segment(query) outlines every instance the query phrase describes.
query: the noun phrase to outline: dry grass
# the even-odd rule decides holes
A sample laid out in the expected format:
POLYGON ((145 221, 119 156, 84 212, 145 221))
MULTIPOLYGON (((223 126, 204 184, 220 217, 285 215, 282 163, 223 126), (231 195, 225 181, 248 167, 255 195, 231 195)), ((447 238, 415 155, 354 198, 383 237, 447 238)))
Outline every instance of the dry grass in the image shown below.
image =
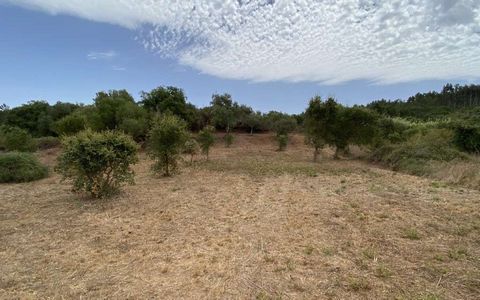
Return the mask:
MULTIPOLYGON (((302 137, 296 137, 285 153, 276 152, 270 136, 238 136, 232 148, 227 149, 220 145, 213 149, 210 162, 198 162, 173 178, 157 178, 150 173, 150 160, 143 156, 136 168, 136 185, 126 188, 124 193, 111 200, 91 201, 72 194, 56 175, 33 183, 0 185, 0 298, 56 298, 268 299, 476 299, 480 293, 480 192, 436 183, 429 180, 382 170, 354 160, 333 161, 328 157, 316 164, 310 163, 311 151, 304 147, 302 137)), ((52 164, 56 155, 54 150, 42 154, 43 161, 52 164)))

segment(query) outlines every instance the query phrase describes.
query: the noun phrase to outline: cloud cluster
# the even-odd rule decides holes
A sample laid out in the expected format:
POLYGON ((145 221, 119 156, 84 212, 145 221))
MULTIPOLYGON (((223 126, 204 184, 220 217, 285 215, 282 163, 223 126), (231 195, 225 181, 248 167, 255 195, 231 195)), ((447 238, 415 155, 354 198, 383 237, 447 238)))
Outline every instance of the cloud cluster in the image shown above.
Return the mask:
POLYGON ((87 59, 90 60, 108 60, 113 58, 117 56, 117 54, 115 51, 111 50, 110 51, 104 52, 95 52, 93 51, 88 53, 87 55, 87 59))
POLYGON ((187 1, 151 0, 0 0, 0 1, 55 13, 69 14, 97 21, 113 23, 138 31, 140 40, 148 50, 176 58, 180 63, 218 77, 262 81, 312 81, 331 84, 360 79, 381 83, 393 83, 429 79, 480 78, 480 0, 239 0, 205 0, 187 1))

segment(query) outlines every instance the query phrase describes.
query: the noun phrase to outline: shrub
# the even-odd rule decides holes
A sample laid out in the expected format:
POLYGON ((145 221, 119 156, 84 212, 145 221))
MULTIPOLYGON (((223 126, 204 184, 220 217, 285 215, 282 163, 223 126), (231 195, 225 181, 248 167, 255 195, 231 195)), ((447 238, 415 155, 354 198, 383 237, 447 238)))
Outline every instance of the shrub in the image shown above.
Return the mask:
POLYGON ((461 125, 456 125, 454 131, 455 129, 454 141, 458 148, 465 152, 480 154, 480 128, 471 126, 461 125))
POLYGON ((149 134, 148 140, 148 144, 150 155, 155 161, 153 168, 155 172, 163 172, 163 176, 170 176, 177 168, 177 162, 182 149, 184 146, 188 136, 187 134, 185 122, 179 118, 171 114, 167 114, 160 119, 156 121, 149 134))
POLYGON ((48 175, 48 171, 47 167, 41 164, 35 156, 29 153, 12 152, 0 154, 0 183, 25 182, 33 181, 44 178, 48 175))
POLYGON ((190 155, 190 163, 193 163, 193 159, 196 154, 197 154, 199 150, 199 146, 198 142, 194 139, 193 138, 189 138, 185 143, 183 153, 186 154, 190 155))
POLYGON ((44 150, 54 148, 60 146, 61 143, 59 138, 55 137, 48 136, 46 137, 35 138, 35 143, 37 147, 37 149, 42 150, 44 150))
POLYGON ((276 137, 278 144, 278 151, 284 151, 286 149, 288 142, 288 135, 284 134, 279 134, 281 135, 277 135, 276 137))
POLYGON ((87 130, 70 137, 65 137, 62 141, 63 147, 63 151, 58 160, 58 164, 56 170, 62 175, 64 180, 69 180, 73 181, 73 191, 84 191, 96 198, 109 196, 117 192, 124 183, 128 183, 133 184, 133 179, 134 173, 130 166, 137 162, 137 152, 138 146, 129 136, 116 131, 96 132, 87 130))
POLYGON ((0 148, 1 148, 7 151, 34 152, 36 147, 35 143, 32 137, 26 130, 18 128, 19 127, 0 126, 0 148))
POLYGON ((77 113, 70 114, 55 122, 53 126, 54 131, 59 135, 73 135, 87 128, 87 121, 85 116, 80 113, 76 112, 77 113))
POLYGON ((225 134, 224 139, 225 145, 228 149, 233 143, 234 139, 234 135, 229 132, 225 134))
POLYGON ((209 154, 210 148, 215 142, 215 138, 214 134, 215 130, 213 126, 207 126, 199 132, 197 139, 200 145, 203 154, 206 155, 207 161, 209 158, 209 154))
POLYGON ((426 131, 417 133, 411 137, 405 142, 398 144, 386 144, 374 150, 371 155, 371 160, 382 162, 390 166, 393 170, 404 171, 416 175, 425 175, 430 173, 430 164, 433 162, 447 162, 456 159, 468 159, 468 156, 454 148, 452 142, 453 134, 451 130, 443 129, 431 129, 426 131))

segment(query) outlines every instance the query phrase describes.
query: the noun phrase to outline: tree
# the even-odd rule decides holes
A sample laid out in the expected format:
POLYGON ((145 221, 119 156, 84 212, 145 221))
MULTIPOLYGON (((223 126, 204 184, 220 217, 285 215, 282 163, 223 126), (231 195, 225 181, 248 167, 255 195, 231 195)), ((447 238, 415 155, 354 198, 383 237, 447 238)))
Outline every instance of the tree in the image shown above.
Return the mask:
POLYGON ((288 134, 295 130, 297 124, 295 119, 291 117, 286 117, 280 119, 273 124, 273 129, 275 130, 276 134, 276 138, 279 146, 278 151, 284 151, 287 146, 288 142, 288 134))
POLYGON ((304 123, 306 143, 314 147, 313 161, 316 163, 318 155, 320 151, 325 145, 325 141, 328 137, 328 133, 327 131, 328 127, 326 115, 326 106, 318 95, 310 100, 309 105, 305 113, 304 119, 304 123))
POLYGON ((255 112, 257 113, 253 113, 245 115, 242 122, 247 126, 248 126, 250 133, 250 135, 253 135, 254 130, 258 130, 261 127, 262 123, 262 116, 260 112, 255 112))
POLYGON ((209 154, 210 148, 215 142, 215 137, 214 135, 215 131, 214 127, 210 126, 207 126, 201 130, 198 135, 197 139, 200 145, 203 154, 206 155, 206 159, 208 160, 209 158, 209 154))
POLYGON ((95 106, 97 110, 101 123, 101 129, 105 129, 110 130, 117 129, 121 121, 118 115, 119 110, 121 110, 123 106, 130 104, 135 104, 133 97, 125 90, 112 90, 108 92, 98 92, 94 100, 95 106))
POLYGON ((163 114, 168 112, 181 118, 187 121, 187 107, 186 98, 182 89, 176 87, 170 86, 165 87, 161 86, 154 89, 149 92, 142 92, 141 96, 142 100, 140 103, 143 107, 149 111, 163 114))
POLYGON ((127 183, 132 184, 134 175, 131 165, 137 162, 137 155, 138 145, 128 136, 120 132, 116 131, 95 132, 90 130, 85 130, 73 136, 65 137, 62 141, 63 147, 63 151, 59 157, 56 169, 62 176, 64 180, 71 180, 73 184, 73 190, 77 192, 82 191, 88 192, 93 197, 98 198, 110 196, 117 192, 123 184, 127 183))
POLYGON ((231 95, 227 94, 220 95, 215 93, 212 97, 211 105, 212 109, 212 118, 213 122, 217 128, 224 129, 226 133, 229 133, 232 127, 234 127, 237 121, 236 108, 238 108, 238 104, 235 102, 233 102, 231 95))
POLYGON ((177 168, 177 161, 188 137, 185 122, 176 116, 171 114, 167 114, 155 122, 148 136, 148 146, 150 155, 155 161, 153 168, 155 172, 162 172, 164 176, 170 176, 177 168))

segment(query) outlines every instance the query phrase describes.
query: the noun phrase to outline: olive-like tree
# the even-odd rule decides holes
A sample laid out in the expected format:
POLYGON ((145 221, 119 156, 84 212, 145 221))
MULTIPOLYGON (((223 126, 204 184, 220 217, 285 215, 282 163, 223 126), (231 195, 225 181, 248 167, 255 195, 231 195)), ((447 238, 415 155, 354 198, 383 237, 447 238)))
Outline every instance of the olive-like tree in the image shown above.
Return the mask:
POLYGON ((215 128, 212 126, 205 126, 199 133, 197 137, 197 141, 199 142, 202 152, 206 157, 207 161, 209 158, 209 152, 211 147, 215 142, 215 137, 214 132, 215 134, 215 128))
POLYGON ((185 122, 176 116, 171 114, 167 114, 154 122, 153 126, 148 135, 148 148, 150 156, 156 161, 153 167, 154 172, 160 172, 165 176, 170 176, 177 168, 181 153, 188 137, 188 135, 185 122))

